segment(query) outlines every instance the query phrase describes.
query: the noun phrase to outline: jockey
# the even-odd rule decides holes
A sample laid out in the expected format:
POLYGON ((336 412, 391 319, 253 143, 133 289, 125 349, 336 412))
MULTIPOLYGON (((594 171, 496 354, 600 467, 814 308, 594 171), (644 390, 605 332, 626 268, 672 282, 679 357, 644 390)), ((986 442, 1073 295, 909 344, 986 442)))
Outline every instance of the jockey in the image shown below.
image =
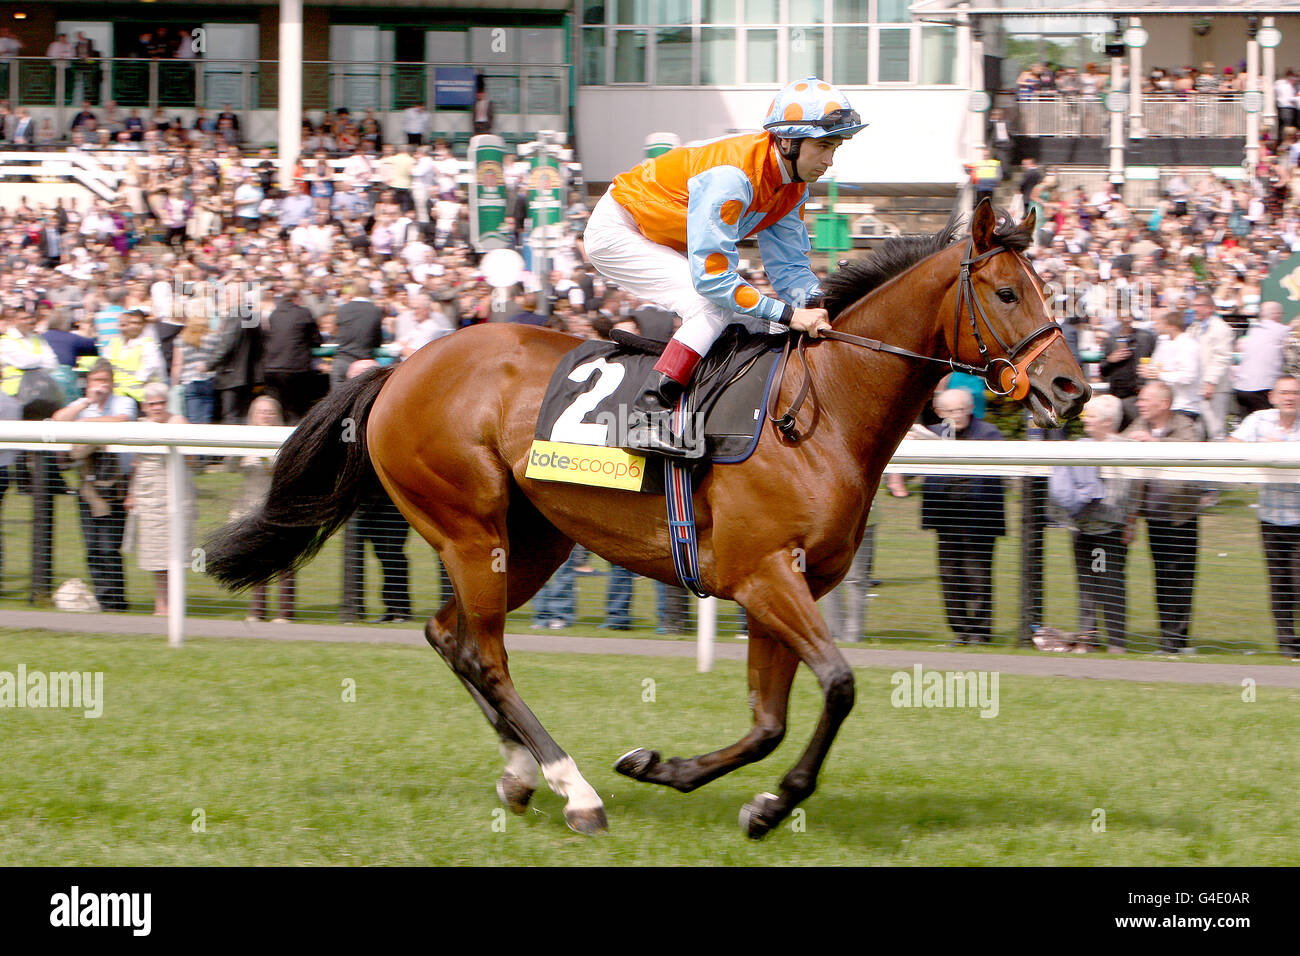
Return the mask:
POLYGON ((668 418, 698 363, 729 324, 740 323, 754 331, 781 332, 785 327, 817 337, 830 326, 826 310, 807 307, 822 291, 808 260, 810 243, 802 215, 809 185, 825 173, 837 148, 865 126, 842 92, 811 76, 780 91, 769 108, 763 132, 730 137, 670 151, 617 177, 592 212, 584 237, 586 254, 595 267, 619 286, 680 316, 682 321, 635 402, 626 449, 694 459, 703 454, 702 435, 690 444, 668 427, 668 418), (737 274, 739 240, 756 235, 766 274, 780 299, 763 296, 737 274))

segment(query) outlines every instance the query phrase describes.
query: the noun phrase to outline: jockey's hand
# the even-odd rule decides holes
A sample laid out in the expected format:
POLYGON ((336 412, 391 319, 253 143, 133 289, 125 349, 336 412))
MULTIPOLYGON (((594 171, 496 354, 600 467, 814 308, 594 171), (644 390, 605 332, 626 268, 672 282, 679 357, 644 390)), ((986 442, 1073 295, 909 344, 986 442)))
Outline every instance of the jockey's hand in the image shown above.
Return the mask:
POLYGON ((795 309, 790 323, 790 328, 795 331, 805 332, 812 338, 820 338, 823 332, 831 329, 828 310, 820 308, 813 308, 809 309, 795 309))

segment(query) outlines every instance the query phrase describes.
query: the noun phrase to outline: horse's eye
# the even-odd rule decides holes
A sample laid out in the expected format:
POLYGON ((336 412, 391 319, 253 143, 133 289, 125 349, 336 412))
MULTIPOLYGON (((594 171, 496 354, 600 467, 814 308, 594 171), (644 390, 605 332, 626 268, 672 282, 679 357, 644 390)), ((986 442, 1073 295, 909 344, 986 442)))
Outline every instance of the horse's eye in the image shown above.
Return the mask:
POLYGON ((1008 304, 1016 303, 1017 297, 1014 291, 1009 288, 998 289, 997 294, 1001 301, 1008 304))

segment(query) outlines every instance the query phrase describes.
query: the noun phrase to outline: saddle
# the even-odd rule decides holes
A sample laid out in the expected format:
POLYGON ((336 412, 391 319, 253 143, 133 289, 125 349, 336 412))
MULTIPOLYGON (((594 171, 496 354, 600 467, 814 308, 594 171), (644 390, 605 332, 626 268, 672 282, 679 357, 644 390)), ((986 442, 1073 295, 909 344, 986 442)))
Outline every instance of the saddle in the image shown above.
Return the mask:
MULTIPOLYGON (((620 450, 619 438, 627 434, 628 418, 642 384, 668 343, 615 329, 610 341, 588 340, 563 358, 552 375, 539 412, 528 476, 618 487, 663 494, 663 458, 655 455, 642 456, 620 450), (580 465, 565 469, 574 475, 534 473, 534 463, 558 455, 580 465), (608 449, 606 453, 582 460, 582 451, 567 456, 556 445, 608 449), (632 479, 619 483, 591 480, 607 472, 612 479, 632 479)), ((700 461, 691 463, 692 477, 696 481, 714 464, 741 463, 752 454, 762 429, 766 399, 785 337, 752 333, 739 326, 729 326, 699 365, 681 404, 689 428, 703 428, 707 452, 700 461)))

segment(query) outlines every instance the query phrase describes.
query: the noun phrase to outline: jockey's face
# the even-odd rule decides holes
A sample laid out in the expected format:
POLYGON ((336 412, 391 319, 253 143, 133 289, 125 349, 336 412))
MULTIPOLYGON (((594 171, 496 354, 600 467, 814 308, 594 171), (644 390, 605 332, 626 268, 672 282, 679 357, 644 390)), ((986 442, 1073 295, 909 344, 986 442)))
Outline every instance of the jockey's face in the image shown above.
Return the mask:
POLYGON ((797 166, 800 178, 810 184, 818 181, 826 172, 832 163, 835 152, 845 141, 843 137, 810 138, 804 139, 797 160, 797 166))

